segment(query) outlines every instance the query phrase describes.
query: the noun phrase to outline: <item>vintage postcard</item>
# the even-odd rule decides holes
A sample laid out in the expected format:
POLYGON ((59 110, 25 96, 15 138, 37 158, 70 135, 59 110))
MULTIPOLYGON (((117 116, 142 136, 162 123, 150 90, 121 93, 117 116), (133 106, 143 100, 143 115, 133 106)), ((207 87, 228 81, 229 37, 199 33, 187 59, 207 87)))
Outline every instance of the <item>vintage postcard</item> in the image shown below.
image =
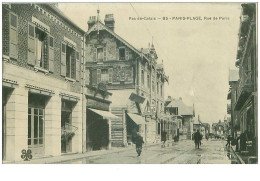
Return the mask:
POLYGON ((258 164, 258 101, 257 18, 257 3, 107 3, 2 3, 2 164, 9 164, 219 164, 258 164))

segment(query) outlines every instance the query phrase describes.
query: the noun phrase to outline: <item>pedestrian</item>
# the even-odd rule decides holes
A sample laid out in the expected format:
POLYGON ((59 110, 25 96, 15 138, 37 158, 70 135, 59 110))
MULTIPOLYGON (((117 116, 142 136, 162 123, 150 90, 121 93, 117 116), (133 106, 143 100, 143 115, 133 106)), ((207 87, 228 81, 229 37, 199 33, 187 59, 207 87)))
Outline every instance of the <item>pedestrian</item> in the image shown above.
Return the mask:
POLYGON ((137 135, 135 139, 136 149, 136 153, 137 151, 138 156, 140 156, 142 151, 142 147, 143 143, 144 143, 143 138, 140 134, 141 133, 137 133, 137 135))
POLYGON ((227 140, 226 148, 228 145, 230 148, 230 144, 232 139, 231 135, 228 135, 227 140))
POLYGON ((198 148, 198 150, 201 143, 201 139, 202 137, 198 129, 196 133, 194 133, 194 136, 195 148, 198 148))
POLYGON ((166 138, 167 132, 166 131, 162 131, 161 140, 163 143, 162 147, 165 147, 166 138))

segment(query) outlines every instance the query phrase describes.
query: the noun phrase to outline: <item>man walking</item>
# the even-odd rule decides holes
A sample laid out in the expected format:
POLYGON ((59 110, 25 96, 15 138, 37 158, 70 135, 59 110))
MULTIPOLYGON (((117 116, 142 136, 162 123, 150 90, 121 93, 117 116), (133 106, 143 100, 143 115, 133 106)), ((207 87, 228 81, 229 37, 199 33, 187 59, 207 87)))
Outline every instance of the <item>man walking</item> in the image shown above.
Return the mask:
POLYGON ((230 148, 230 144, 232 139, 233 138, 229 135, 228 134, 226 147, 229 146, 230 148))
POLYGON ((139 132, 136 137, 135 144, 136 142, 136 151, 138 155, 139 156, 140 156, 142 151, 142 147, 143 143, 144 143, 143 138, 140 134, 139 132))
POLYGON ((199 150, 200 143, 202 138, 200 133, 198 129, 197 131, 194 135, 195 148, 198 148, 199 150))

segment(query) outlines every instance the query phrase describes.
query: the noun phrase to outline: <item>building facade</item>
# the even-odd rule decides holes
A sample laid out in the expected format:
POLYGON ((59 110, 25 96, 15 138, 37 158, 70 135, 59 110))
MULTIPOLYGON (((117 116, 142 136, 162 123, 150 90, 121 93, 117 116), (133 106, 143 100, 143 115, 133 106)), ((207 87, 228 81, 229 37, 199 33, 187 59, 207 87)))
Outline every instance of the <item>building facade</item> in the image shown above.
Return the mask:
POLYGON ((3 117, 3 160, 12 161, 21 159, 21 150, 30 148, 34 157, 50 155, 54 156, 69 152, 77 153, 82 151, 82 146, 81 142, 82 134, 82 86, 81 77, 82 43, 84 31, 77 26, 67 18, 52 4, 4 4, 2 9, 3 11, 3 24, 2 28, 3 38, 3 50, 3 77, 2 81, 3 85, 3 117))
POLYGON ((114 32, 115 26, 115 20, 112 14, 106 14, 103 24, 99 19, 99 17, 93 16, 90 17, 88 23, 88 31, 86 34, 86 47, 85 51, 86 57, 86 71, 89 76, 89 81, 87 84, 95 87, 101 83, 105 85, 107 89, 112 93, 111 100, 111 112, 121 118, 112 122, 112 146, 124 146, 131 142, 131 135, 135 132, 139 132, 143 135, 145 142, 154 142, 160 138, 160 121, 158 125, 159 116, 164 113, 164 83, 168 81, 168 77, 166 76, 162 65, 156 63, 158 58, 154 46, 144 49, 138 50, 123 39, 114 32))
POLYGON ((257 92, 258 79, 257 75, 258 71, 257 65, 258 65, 257 61, 256 28, 256 4, 252 3, 246 3, 241 5, 242 9, 241 19, 239 33, 239 39, 236 65, 239 69, 239 79, 238 79, 235 91, 234 109, 237 113, 237 118, 238 124, 233 131, 239 135, 243 133, 247 134, 247 141, 251 141, 252 145, 250 149, 252 155, 257 155, 257 143, 258 133, 257 129, 258 125, 258 118, 257 111, 258 113, 257 92))

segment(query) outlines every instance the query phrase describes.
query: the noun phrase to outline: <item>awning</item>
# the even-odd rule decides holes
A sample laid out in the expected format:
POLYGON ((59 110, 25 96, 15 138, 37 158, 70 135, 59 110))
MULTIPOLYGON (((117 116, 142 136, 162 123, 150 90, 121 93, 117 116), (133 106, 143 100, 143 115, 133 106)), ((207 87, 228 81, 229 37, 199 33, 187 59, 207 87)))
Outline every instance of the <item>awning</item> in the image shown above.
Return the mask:
POLYGON ((120 118, 116 116, 110 112, 106 111, 96 110, 98 109, 87 108, 90 110, 103 117, 103 119, 118 119, 120 118))
POLYGON ((145 118, 139 115, 130 113, 127 113, 130 118, 138 125, 139 125, 142 124, 140 125, 145 124, 145 118))

